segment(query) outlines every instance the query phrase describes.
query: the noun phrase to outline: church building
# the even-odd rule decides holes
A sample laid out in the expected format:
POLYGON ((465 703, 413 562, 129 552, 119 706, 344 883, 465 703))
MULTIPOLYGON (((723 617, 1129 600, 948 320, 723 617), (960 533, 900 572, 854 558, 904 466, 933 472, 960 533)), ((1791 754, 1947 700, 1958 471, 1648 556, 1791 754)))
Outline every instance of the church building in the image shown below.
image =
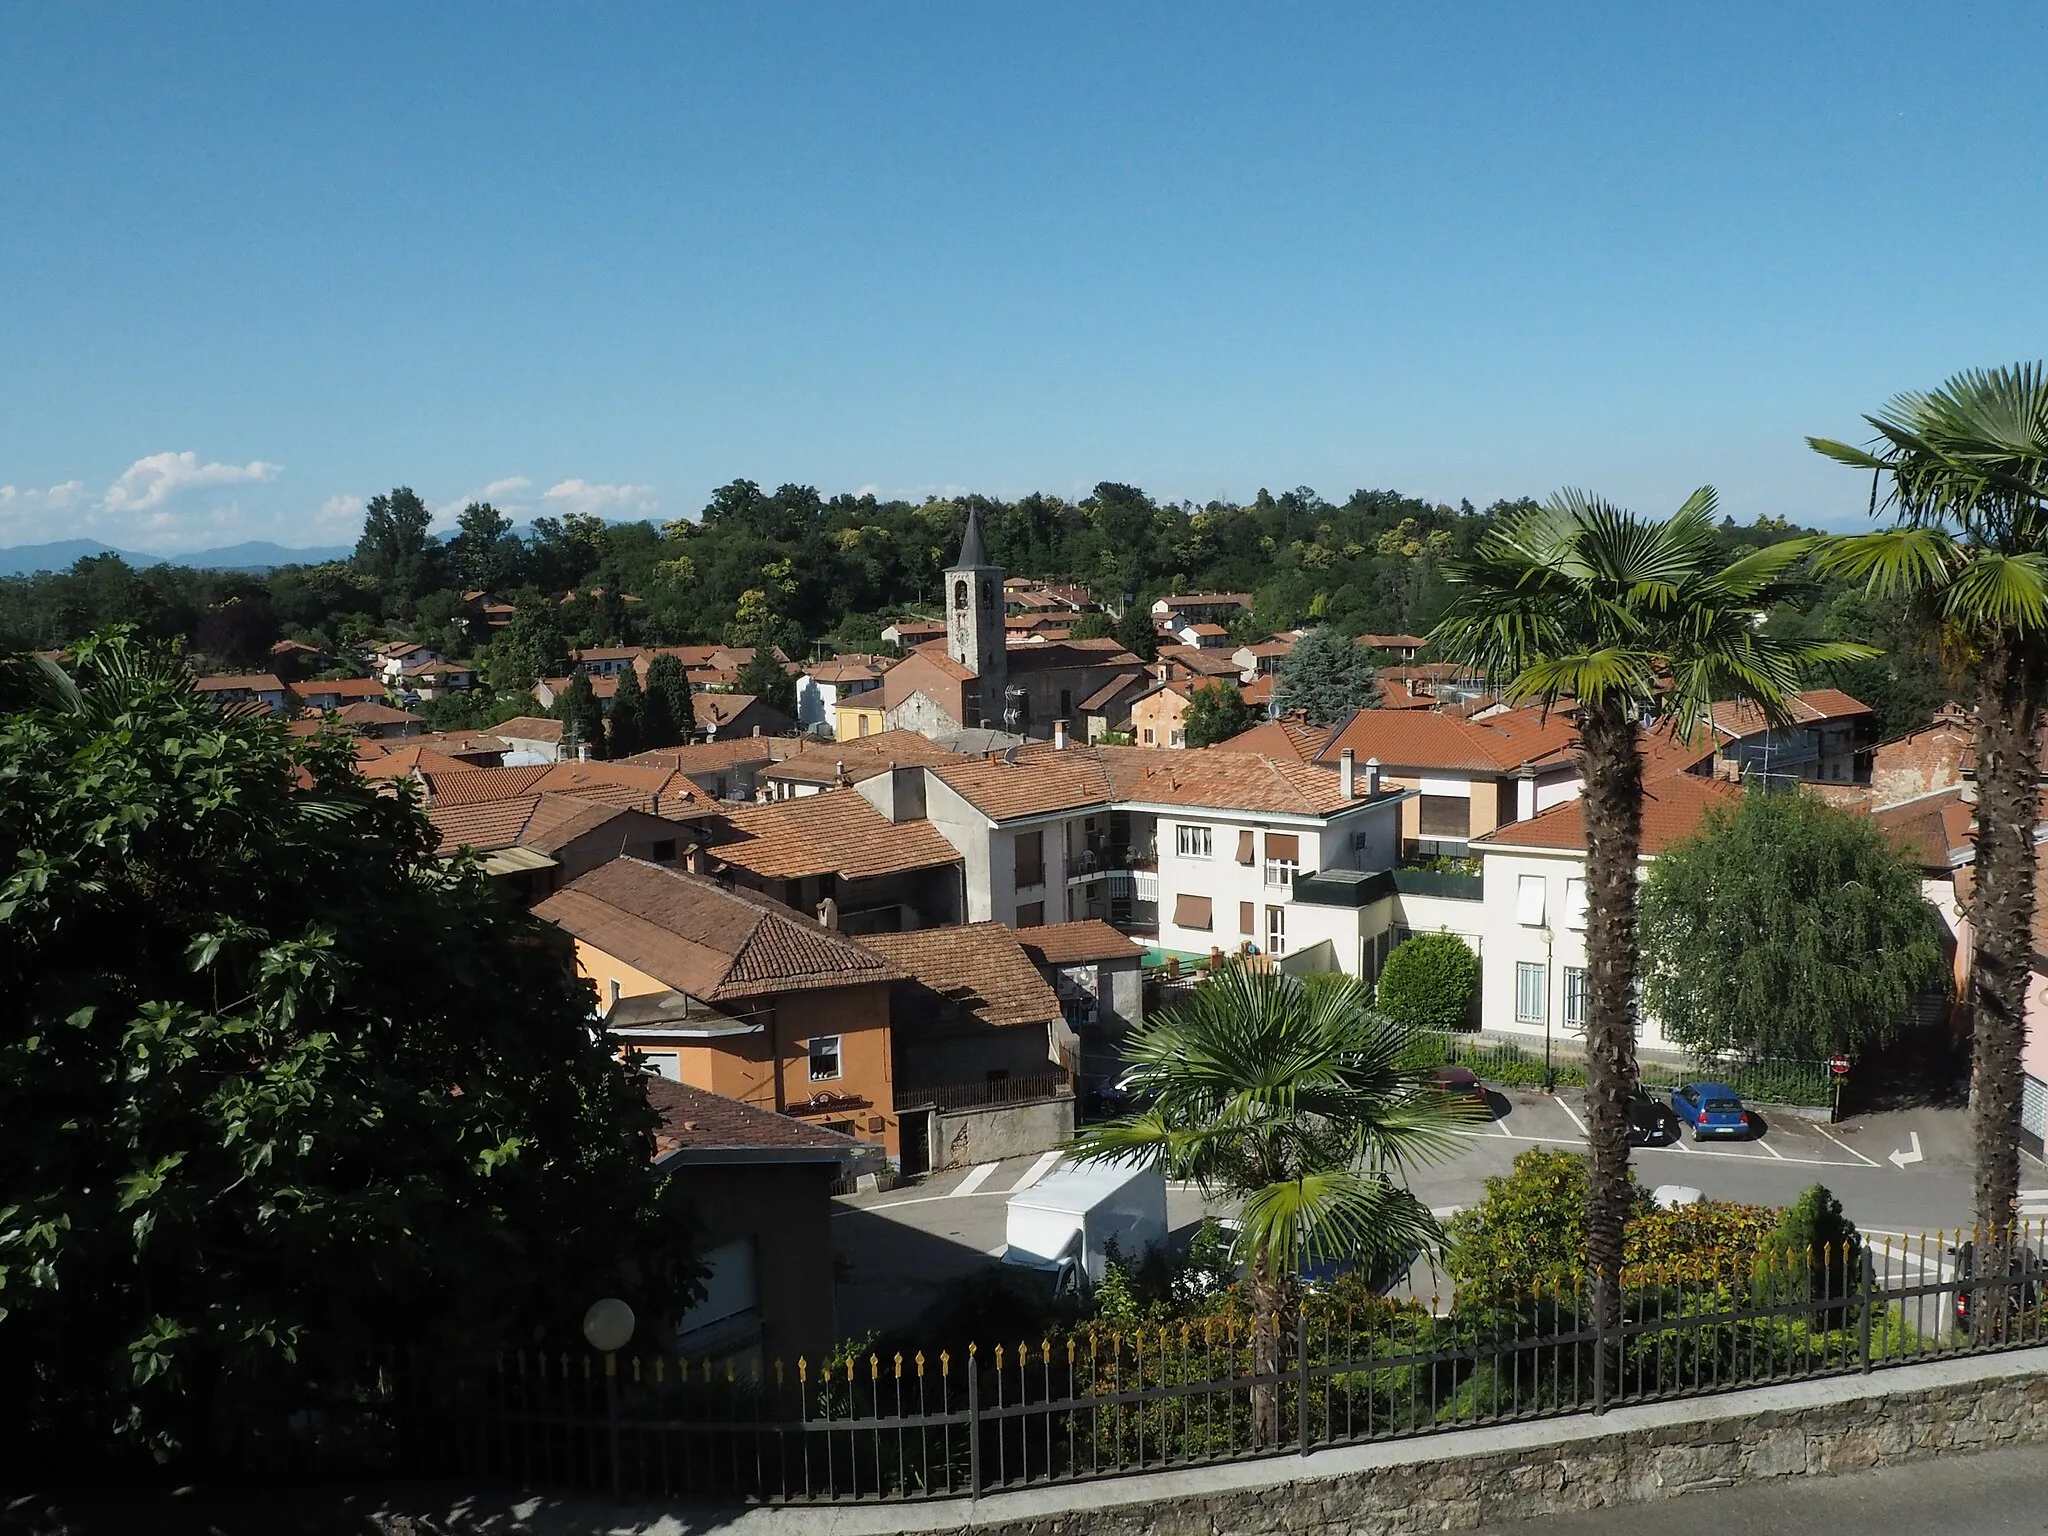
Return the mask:
POLYGON ((944 575, 945 637, 914 646, 907 657, 883 675, 882 698, 886 728, 914 730, 939 739, 972 729, 988 729, 1030 738, 1051 739, 1059 721, 1075 739, 1096 739, 1106 730, 1126 728, 1130 702, 1149 683, 1142 661, 1113 639, 1008 642, 1005 624, 1004 571, 990 559, 977 507, 970 506, 959 554, 944 575))

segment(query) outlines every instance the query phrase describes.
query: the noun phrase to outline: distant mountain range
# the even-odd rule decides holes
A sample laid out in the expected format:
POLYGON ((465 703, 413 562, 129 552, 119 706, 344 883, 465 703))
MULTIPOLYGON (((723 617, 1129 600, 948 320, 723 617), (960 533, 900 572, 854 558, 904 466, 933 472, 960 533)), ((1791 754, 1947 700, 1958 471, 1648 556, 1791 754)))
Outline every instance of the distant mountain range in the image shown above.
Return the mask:
POLYGON ((139 567, 172 564, 208 569, 259 572, 290 564, 308 564, 347 558, 354 547, 347 545, 290 548, 266 541, 253 541, 165 556, 116 548, 94 540, 80 538, 35 545, 0 547, 0 576, 26 575, 41 571, 64 571, 81 558, 116 553, 129 565, 139 567))

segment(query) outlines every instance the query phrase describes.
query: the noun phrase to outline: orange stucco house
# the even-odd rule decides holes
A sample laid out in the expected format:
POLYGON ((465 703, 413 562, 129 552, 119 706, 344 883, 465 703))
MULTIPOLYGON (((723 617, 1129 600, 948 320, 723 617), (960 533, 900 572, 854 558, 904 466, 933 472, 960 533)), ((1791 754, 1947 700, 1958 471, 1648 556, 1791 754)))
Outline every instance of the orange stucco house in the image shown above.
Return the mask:
POLYGON ((727 889, 704 877, 632 858, 620 858, 589 872, 542 900, 533 910, 572 938, 576 968, 597 986, 599 1013, 624 1044, 664 1077, 878 1145, 893 1159, 901 1155, 891 1056, 890 989, 907 974, 892 961, 757 893, 727 889))

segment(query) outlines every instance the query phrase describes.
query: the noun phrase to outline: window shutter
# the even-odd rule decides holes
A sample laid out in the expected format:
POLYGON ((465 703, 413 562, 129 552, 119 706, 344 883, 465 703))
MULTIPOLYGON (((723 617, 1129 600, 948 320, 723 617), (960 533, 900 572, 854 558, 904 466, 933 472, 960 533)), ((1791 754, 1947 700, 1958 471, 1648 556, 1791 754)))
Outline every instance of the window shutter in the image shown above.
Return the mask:
POLYGON ((1541 876, 1524 875, 1519 877, 1517 895, 1517 923, 1523 926, 1540 927, 1545 923, 1546 891, 1546 879, 1541 876))
POLYGON ((1176 897, 1175 922, 1178 926, 1206 931, 1213 927, 1212 898, 1182 893, 1176 897))
POLYGON ((1249 866, 1255 862, 1254 833, 1249 829, 1244 829, 1239 832, 1237 855, 1237 862, 1242 865, 1249 866))
POLYGON ((1251 902, 1239 902, 1239 930, 1241 935, 1249 937, 1255 935, 1256 911, 1255 904, 1251 902))
POLYGON ((1268 832, 1265 839, 1267 858, 1277 860, 1299 860, 1299 835, 1268 832))

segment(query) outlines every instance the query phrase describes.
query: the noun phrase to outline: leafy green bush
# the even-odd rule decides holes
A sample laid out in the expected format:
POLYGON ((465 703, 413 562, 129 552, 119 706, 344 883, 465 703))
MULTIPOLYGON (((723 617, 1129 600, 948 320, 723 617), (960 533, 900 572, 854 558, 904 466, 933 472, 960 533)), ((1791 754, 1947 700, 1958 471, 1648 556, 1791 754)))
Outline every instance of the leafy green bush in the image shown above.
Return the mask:
POLYGON ((1377 1005, 1389 1018, 1412 1029, 1454 1030, 1469 1023, 1478 996, 1479 960, 1469 946, 1456 935, 1441 932, 1415 935, 1395 948, 1389 956, 1378 980, 1377 1005))

